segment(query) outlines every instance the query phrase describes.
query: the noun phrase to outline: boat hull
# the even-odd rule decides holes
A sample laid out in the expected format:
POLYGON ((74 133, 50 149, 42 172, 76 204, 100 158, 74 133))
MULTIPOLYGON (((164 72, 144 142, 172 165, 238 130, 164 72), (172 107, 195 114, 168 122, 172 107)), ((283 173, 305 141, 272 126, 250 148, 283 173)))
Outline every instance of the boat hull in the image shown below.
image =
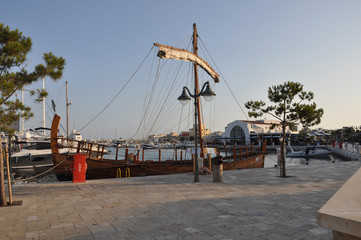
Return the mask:
MULTIPOLYGON (((86 152, 86 160, 87 164, 86 179, 99 179, 108 178, 125 177, 127 173, 131 177, 157 175, 184 173, 190 173, 194 172, 194 165, 192 160, 175 161, 171 160, 165 161, 139 161, 135 158, 129 158, 126 156, 127 161, 121 160, 104 159, 104 154, 98 152, 95 157, 92 153, 94 147, 93 144, 80 141, 79 140, 76 152, 86 152)), ((52 123, 51 140, 52 156, 56 173, 63 176, 71 176, 71 167, 74 155, 69 152, 65 154, 59 152, 59 147, 57 133, 60 120, 59 116, 55 115, 52 123)), ((264 165, 264 154, 266 145, 264 144, 258 151, 254 151, 252 146, 249 154, 247 146, 247 152, 238 155, 226 157, 223 167, 224 170, 232 170, 246 168, 262 168, 264 165)), ((205 166, 210 166, 207 162, 205 166)))
MULTIPOLYGON (((135 164, 127 163, 122 160, 111 160, 103 159, 103 160, 87 158, 86 161, 87 162, 86 179, 102 179, 107 178, 126 177, 130 172, 130 177, 173 174, 186 173, 192 173, 194 169, 192 160, 178 161, 168 161, 162 162, 150 161, 142 162, 135 164)), ((264 154, 260 154, 251 158, 235 161, 227 162, 223 164, 223 170, 232 170, 250 168, 262 168, 264 165, 264 154)), ((53 154, 54 165, 60 165, 55 168, 55 173, 64 175, 71 176, 71 166, 73 159, 73 155, 53 154)))

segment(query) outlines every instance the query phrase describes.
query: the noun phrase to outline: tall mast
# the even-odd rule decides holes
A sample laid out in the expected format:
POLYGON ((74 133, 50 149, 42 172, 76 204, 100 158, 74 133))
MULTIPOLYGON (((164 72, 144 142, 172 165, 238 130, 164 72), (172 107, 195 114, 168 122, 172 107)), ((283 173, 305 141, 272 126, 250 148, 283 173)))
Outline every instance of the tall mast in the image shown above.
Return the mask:
MULTIPOLYGON (((19 132, 23 133, 24 129, 24 119, 25 121, 24 117, 21 117, 21 131, 19 132)), ((21 103, 24 104, 24 97, 23 92, 23 88, 22 86, 21 93, 21 103)), ((23 111, 22 112, 23 114, 23 111)))
POLYGON ((66 81, 66 114, 67 130, 66 132, 67 136, 67 140, 69 137, 69 105, 70 105, 68 101, 68 81, 66 81))
MULTIPOLYGON (((42 97, 43 111, 43 120, 42 118, 43 124, 43 129, 44 127, 43 131, 43 135, 45 135, 45 129, 46 125, 45 120, 45 96, 42 97)), ((43 89, 42 89, 44 93, 45 89, 45 77, 42 78, 43 89)))
MULTIPOLYGON (((195 120, 195 134, 197 134, 196 132, 198 126, 200 148, 201 149, 200 156, 203 157, 204 155, 203 150, 204 146, 203 141, 202 125, 200 107, 200 99, 201 98, 197 97, 197 108, 198 118, 196 122, 195 120), (197 127, 197 121, 199 124, 197 127)), ((194 23, 193 26, 194 31, 193 34, 193 53, 198 56, 198 50, 197 39, 198 35, 197 32, 196 23, 194 23)), ((198 72, 198 68, 196 63, 194 63, 195 86, 195 90, 196 94, 199 94, 199 89, 198 72)))

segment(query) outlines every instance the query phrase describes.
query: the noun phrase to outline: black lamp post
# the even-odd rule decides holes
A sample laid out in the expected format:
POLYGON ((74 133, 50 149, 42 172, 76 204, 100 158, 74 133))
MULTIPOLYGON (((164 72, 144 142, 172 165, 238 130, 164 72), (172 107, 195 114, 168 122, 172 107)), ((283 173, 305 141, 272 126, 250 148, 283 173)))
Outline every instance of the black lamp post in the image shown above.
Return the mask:
POLYGON ((194 139, 195 143, 195 175, 194 182, 199 182, 198 165, 198 135, 197 131, 198 125, 198 97, 203 96, 206 101, 211 101, 216 94, 215 93, 210 87, 208 80, 202 87, 201 91, 197 94, 196 87, 196 85, 194 89, 194 94, 191 94, 190 90, 186 87, 183 87, 182 95, 178 97, 178 99, 182 105, 186 105, 191 99, 191 96, 194 100, 195 112, 194 116, 195 118, 195 125, 194 129, 195 135, 194 139))

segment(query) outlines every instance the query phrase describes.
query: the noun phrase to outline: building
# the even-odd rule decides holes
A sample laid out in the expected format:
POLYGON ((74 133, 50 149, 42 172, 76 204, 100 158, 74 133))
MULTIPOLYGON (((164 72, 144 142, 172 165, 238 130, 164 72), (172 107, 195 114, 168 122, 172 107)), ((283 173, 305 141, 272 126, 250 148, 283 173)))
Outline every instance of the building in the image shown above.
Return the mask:
POLYGON ((148 140, 155 143, 170 143, 178 140, 179 136, 179 135, 173 132, 170 133, 165 135, 164 134, 152 135, 148 137, 148 140))
MULTIPOLYGON (((220 139, 223 143, 249 144, 253 142, 258 142, 258 140, 267 140, 268 144, 279 144, 280 140, 282 136, 282 126, 280 125, 280 121, 272 120, 259 120, 253 121, 237 120, 230 123, 225 127, 225 131, 220 139)), ((294 137, 298 136, 297 124, 291 128, 286 127, 286 135, 289 137, 294 137)))
MULTIPOLYGON (((202 136, 204 137, 210 134, 211 134, 211 133, 210 129, 207 129, 205 125, 206 124, 201 124, 202 130, 202 136)), ((193 124, 193 128, 189 130, 190 137, 194 137, 195 136, 194 131, 194 126, 193 124)), ((198 129, 197 131, 199 131, 198 129)))

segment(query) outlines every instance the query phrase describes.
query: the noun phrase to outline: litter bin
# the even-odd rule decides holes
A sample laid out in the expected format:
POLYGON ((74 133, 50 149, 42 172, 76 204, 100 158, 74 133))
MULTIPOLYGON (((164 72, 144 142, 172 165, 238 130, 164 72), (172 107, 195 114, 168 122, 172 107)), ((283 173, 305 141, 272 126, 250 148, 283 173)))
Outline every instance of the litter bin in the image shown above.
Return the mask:
POLYGON ((218 156, 214 158, 213 163, 213 182, 223 182, 223 161, 221 156, 218 156))
POLYGON ((75 154, 73 157, 73 161, 71 167, 72 172, 73 176, 73 183, 84 183, 86 180, 86 171, 87 169, 86 156, 82 154, 75 154))

